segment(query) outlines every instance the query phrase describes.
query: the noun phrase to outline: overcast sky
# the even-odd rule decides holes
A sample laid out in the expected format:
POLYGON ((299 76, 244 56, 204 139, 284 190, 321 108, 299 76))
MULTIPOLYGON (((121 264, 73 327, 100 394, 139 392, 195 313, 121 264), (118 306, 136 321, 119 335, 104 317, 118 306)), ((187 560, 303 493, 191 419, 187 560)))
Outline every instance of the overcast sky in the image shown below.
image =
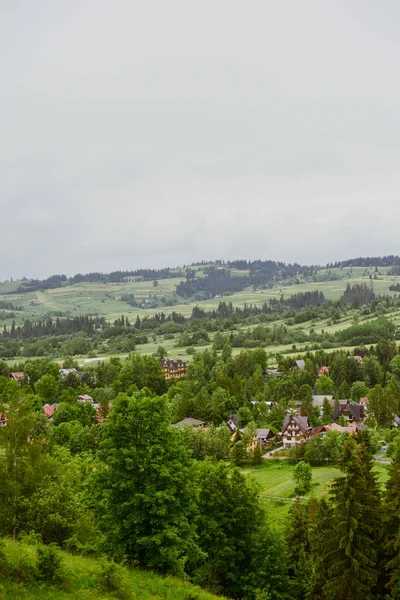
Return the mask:
POLYGON ((96 0, 0 0, 0 199, 1 245, 0 279, 15 277, 174 265, 205 259, 257 258, 316 263, 355 256, 399 253, 400 181, 400 2, 393 0, 96 0))

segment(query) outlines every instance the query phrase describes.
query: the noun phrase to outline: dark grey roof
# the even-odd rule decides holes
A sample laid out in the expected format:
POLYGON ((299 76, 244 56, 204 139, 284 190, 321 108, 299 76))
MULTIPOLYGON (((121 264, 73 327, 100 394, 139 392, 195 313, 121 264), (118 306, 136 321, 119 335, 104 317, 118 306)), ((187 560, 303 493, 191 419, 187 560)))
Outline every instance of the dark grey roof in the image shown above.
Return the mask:
POLYGON ((173 427, 179 427, 183 425, 201 426, 204 425, 204 422, 193 418, 186 418, 177 423, 173 424, 173 427))
POLYGON ((346 408, 348 409, 352 416, 357 422, 363 419, 365 414, 365 406, 363 405, 353 403, 348 401, 345 404, 345 401, 339 401, 339 403, 335 405, 335 407, 333 419, 334 421, 340 418, 346 408))
POLYGON ((285 418, 282 433, 286 430, 290 422, 293 420, 296 422, 302 432, 304 433, 309 430, 311 430, 311 428, 308 423, 308 417, 304 416, 295 416, 287 415, 285 418))

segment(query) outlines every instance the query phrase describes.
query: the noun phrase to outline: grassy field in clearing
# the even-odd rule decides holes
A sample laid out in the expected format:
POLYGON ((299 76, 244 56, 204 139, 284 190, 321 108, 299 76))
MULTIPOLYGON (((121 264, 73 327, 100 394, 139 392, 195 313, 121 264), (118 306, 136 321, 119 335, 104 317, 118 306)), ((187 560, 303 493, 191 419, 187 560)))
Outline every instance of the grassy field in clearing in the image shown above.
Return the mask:
MULTIPOLYGON (((251 467, 243 470, 242 472, 254 478, 260 486, 261 490, 261 499, 264 505, 271 524, 275 526, 279 529, 283 527, 293 501, 295 485, 293 481, 293 475, 294 465, 289 464, 286 460, 275 460, 265 459, 263 463, 260 467, 251 467)), ((317 498, 324 493, 328 493, 330 485, 335 478, 343 474, 337 466, 327 465, 329 466, 322 466, 312 467, 312 487, 311 492, 304 497, 307 501, 312 494, 317 498)), ((382 485, 388 479, 387 465, 376 462, 374 467, 379 475, 382 485)))

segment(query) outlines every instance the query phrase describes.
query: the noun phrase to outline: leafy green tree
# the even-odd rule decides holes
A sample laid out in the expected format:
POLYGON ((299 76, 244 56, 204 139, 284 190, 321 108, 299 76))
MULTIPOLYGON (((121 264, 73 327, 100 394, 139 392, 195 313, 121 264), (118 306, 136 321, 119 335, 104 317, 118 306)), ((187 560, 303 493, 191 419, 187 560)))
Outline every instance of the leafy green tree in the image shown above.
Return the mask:
POLYGON ((186 559, 199 557, 191 520, 196 510, 196 490, 190 475, 191 462, 188 452, 183 446, 179 432, 170 426, 167 403, 164 397, 151 398, 144 392, 130 397, 121 393, 114 403, 111 417, 104 424, 103 438, 100 444, 98 469, 94 472, 92 486, 95 509, 110 548, 125 555, 130 563, 182 574, 186 559))
POLYGON ((388 370, 390 364, 393 359, 397 354, 397 350, 396 341, 383 338, 376 344, 375 350, 379 361, 384 371, 388 370))
POLYGON ((324 398, 323 402, 322 411, 322 419, 324 424, 328 424, 332 422, 333 419, 334 409, 333 407, 327 398, 324 398))
POLYGON ((22 398, 22 391, 15 382, 9 381, 3 390, 0 411, 7 415, 7 425, 0 428, 0 531, 5 535, 16 535, 24 525, 30 498, 38 486, 40 471, 42 448, 40 441, 32 439, 31 435, 34 413, 30 404, 22 398))
POLYGON ((52 404, 56 402, 58 393, 58 381, 53 375, 47 374, 42 376, 40 380, 36 383, 35 387, 38 394, 46 403, 52 404))
POLYGON ((237 414, 237 422, 239 427, 242 428, 246 427, 252 420, 253 422, 253 416, 249 407, 240 407, 237 414))
POLYGON ((251 599, 257 590, 267 588, 271 600, 278 600, 286 598, 287 577, 283 550, 276 533, 267 528, 259 499, 259 490, 254 481, 223 463, 212 463, 205 461, 196 465, 198 486, 200 490, 198 507, 199 515, 196 521, 199 544, 204 553, 203 559, 195 564, 188 564, 188 570, 195 583, 205 586, 215 593, 222 593, 231 597, 242 597, 245 592, 251 599))
POLYGON ((368 395, 368 388, 365 382, 361 381, 355 381, 351 387, 350 392, 350 396, 351 400, 358 403, 360 399, 360 398, 365 397, 368 395))
POLYGON ((312 471, 311 466, 303 461, 300 461, 295 467, 293 473, 293 479, 296 485, 295 491, 296 495, 303 495, 307 493, 311 488, 312 475, 312 471))
POLYGON ((397 379, 400 380, 400 354, 396 354, 396 356, 391 360, 390 365, 390 369, 397 379))
POLYGON ((156 394, 163 394, 167 388, 166 383, 161 366, 154 357, 146 355, 141 355, 137 353, 131 353, 119 372, 118 379, 114 384, 116 391, 123 391, 128 392, 131 390, 147 388, 156 394))
POLYGON ((297 393, 297 401, 301 402, 300 411, 302 416, 310 417, 312 412, 312 389, 309 385, 303 384, 297 393))
POLYGON ((241 439, 233 445, 231 452, 231 458, 235 465, 240 466, 244 466, 248 461, 249 457, 244 443, 241 439))
POLYGON ((391 427, 393 420, 393 413, 397 413, 398 409, 398 400, 397 400, 395 391, 392 387, 383 388, 379 383, 369 392, 368 417, 370 419, 375 419, 377 424, 382 427, 391 427))
POLYGON ((322 374, 316 381, 314 387, 318 394, 322 395, 324 394, 333 395, 335 390, 335 384, 333 380, 328 375, 322 374))
POLYGON ((258 466, 262 464, 263 460, 263 456, 260 444, 257 443, 254 449, 252 456, 252 464, 256 466, 258 466))

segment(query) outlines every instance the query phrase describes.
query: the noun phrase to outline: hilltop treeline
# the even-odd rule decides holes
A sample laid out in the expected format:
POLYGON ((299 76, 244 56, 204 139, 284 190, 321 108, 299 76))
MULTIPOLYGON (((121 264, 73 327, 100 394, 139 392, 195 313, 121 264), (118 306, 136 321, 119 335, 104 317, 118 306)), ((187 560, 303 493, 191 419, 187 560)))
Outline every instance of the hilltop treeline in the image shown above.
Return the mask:
MULTIPOLYGON (((189 267, 174 269, 167 268, 159 269, 142 269, 119 271, 114 271, 110 273, 93 272, 85 274, 78 273, 69 278, 64 274, 57 274, 42 280, 36 279, 24 279, 15 291, 4 292, 8 294, 30 292, 57 288, 61 286, 83 283, 120 283, 130 278, 148 281, 161 279, 178 278, 183 279, 176 289, 177 296, 190 297, 198 295, 208 297, 241 291, 248 286, 270 287, 281 282, 300 283, 300 277, 304 280, 316 278, 318 271, 321 267, 317 265, 301 265, 297 263, 289 264, 280 261, 239 259, 224 263, 219 261, 204 267, 204 277, 195 278, 196 271, 189 267), (231 269, 244 272, 236 276, 231 274, 231 269)), ((400 271, 400 256, 391 255, 382 257, 362 257, 334 263, 328 263, 325 269, 355 266, 371 267, 388 266, 392 267, 390 274, 397 275, 400 271)), ((326 273, 325 278, 335 279, 339 276, 326 273)), ((190 266, 201 266, 205 263, 195 263, 190 266)))
POLYGON ((312 277, 316 272, 317 268, 312 266, 311 267, 294 264, 288 264, 272 261, 249 261, 241 260, 228 263, 228 268, 222 267, 211 267, 207 269, 205 277, 194 278, 194 270, 191 277, 180 283, 176 288, 176 294, 182 297, 188 298, 199 294, 207 298, 230 293, 241 291, 249 286, 262 287, 267 287, 271 288, 275 284, 282 281, 295 280, 300 276, 305 277, 312 277), (243 275, 233 275, 230 269, 249 271, 243 275))
POLYGON ((334 263, 328 263, 325 268, 342 268, 354 266, 355 267, 381 267, 396 266, 400 266, 400 256, 396 255, 389 255, 381 257, 360 257, 346 260, 342 261, 338 261, 334 263))
POLYGON ((4 292, 6 294, 25 293, 43 290, 54 289, 66 285, 71 285, 81 283, 117 283, 125 281, 129 277, 146 280, 164 279, 174 277, 184 277, 184 271, 172 271, 166 268, 157 270, 149 269, 143 269, 128 271, 115 271, 107 274, 98 272, 94 272, 86 274, 77 274, 69 278, 65 274, 54 275, 43 280, 35 279, 24 279, 21 284, 16 290, 4 292))

